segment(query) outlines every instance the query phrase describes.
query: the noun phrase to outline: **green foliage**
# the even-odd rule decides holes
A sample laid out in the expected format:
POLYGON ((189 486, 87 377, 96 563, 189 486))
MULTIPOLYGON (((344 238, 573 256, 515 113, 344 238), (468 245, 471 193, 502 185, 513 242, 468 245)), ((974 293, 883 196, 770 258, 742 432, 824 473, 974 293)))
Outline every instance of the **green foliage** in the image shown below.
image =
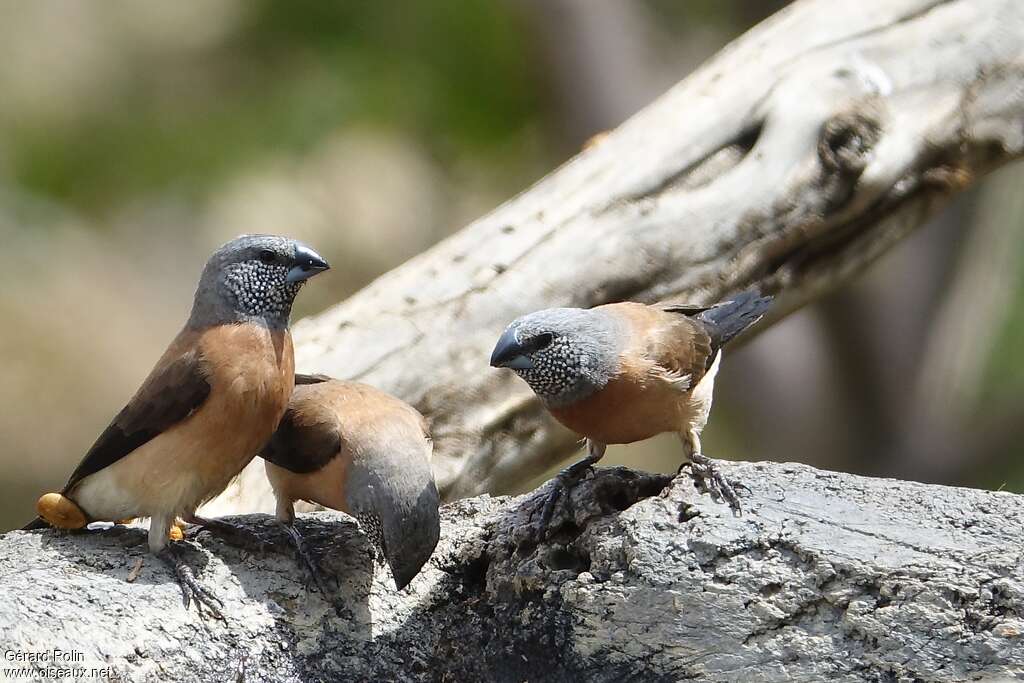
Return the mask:
POLYGON ((140 59, 99 106, 87 106, 60 122, 19 120, 2 136, 10 141, 9 158, 15 182, 31 192, 59 200, 83 212, 101 214, 135 194, 169 186, 192 197, 203 198, 211 184, 266 155, 310 149, 339 127, 362 122, 400 129, 422 140, 432 153, 444 159, 514 148, 510 143, 538 114, 530 47, 524 43, 523 20, 512 4, 478 0, 404 4, 400 13, 387 3, 264 2, 249 4, 245 22, 225 42, 196 57, 155 63, 140 59))

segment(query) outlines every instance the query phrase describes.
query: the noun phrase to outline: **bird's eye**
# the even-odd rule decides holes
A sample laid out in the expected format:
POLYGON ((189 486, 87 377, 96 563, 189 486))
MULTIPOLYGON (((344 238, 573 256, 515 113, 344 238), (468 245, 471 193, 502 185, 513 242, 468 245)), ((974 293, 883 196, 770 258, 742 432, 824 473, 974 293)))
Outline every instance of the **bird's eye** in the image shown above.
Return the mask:
POLYGON ((259 259, 263 264, 270 265, 276 262, 276 255, 273 251, 269 250, 261 250, 258 256, 259 259))
POLYGON ((553 341, 553 334, 549 333, 545 333, 535 336, 531 344, 535 351, 542 350, 550 346, 553 341))

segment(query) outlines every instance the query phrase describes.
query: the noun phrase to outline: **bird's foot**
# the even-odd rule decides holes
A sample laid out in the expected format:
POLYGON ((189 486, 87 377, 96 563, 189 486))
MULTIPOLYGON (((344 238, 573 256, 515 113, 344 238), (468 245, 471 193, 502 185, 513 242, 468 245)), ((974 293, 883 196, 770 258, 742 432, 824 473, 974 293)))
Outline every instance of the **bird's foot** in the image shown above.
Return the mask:
POLYGON ((213 617, 222 621, 227 621, 220 610, 224 603, 219 598, 199 583, 192 569, 180 556, 180 548, 178 543, 171 543, 158 553, 158 557, 173 569, 182 593, 183 603, 186 611, 194 600, 199 615, 204 616, 204 609, 208 609, 213 617))
POLYGON ((692 453, 689 461, 680 466, 679 470, 680 474, 683 468, 689 467, 694 481, 702 491, 709 493, 718 500, 725 500, 733 511, 741 512, 741 505, 735 489, 744 489, 749 491, 748 487, 740 482, 729 479, 722 475, 711 459, 699 453, 692 453))
POLYGON ((581 480, 599 458, 592 455, 588 456, 565 468, 552 480, 551 489, 546 498, 537 530, 538 540, 545 540, 549 534, 549 525, 552 519, 557 502, 581 480))
POLYGON ((314 583, 325 598, 329 595, 327 587, 327 577, 316 560, 312 555, 302 535, 293 524, 283 524, 282 526, 291 543, 292 549, 297 562, 306 572, 308 589, 310 582, 314 583))
POLYGON ((194 516, 186 520, 197 528, 193 533, 206 530, 217 536, 230 545, 254 552, 262 553, 272 548, 272 544, 268 542, 255 533, 243 527, 220 520, 194 516))

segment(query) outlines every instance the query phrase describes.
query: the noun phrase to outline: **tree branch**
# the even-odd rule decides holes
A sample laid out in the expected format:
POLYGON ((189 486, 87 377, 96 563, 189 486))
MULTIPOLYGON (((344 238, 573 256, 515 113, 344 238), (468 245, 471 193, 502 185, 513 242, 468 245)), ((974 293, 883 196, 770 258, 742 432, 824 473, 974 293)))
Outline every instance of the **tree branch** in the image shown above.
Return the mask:
MULTIPOLYGON (((553 540, 536 546, 522 531, 547 490, 517 498, 472 498, 444 507, 441 541, 432 559, 406 592, 397 593, 387 568, 373 565, 369 547, 353 522, 338 513, 320 512, 299 520, 315 551, 341 582, 333 606, 303 586, 297 565, 286 555, 248 555, 201 533, 193 562, 204 566, 200 579, 224 598, 227 623, 207 622, 182 607, 179 589, 165 565, 146 553, 144 532, 135 528, 65 536, 52 531, 9 533, 0 540, 0 630, 6 652, 79 651, 85 666, 109 666, 129 680, 187 681, 243 680, 594 680, 962 680, 1011 674, 1024 669, 1024 496, 864 478, 787 464, 722 464, 724 473, 748 484, 742 517, 695 490, 691 480, 608 468, 585 480, 556 511, 553 540), (125 581, 138 559, 145 563, 134 583, 125 581)), ((265 536, 275 535, 273 522, 261 515, 236 519, 265 536)))

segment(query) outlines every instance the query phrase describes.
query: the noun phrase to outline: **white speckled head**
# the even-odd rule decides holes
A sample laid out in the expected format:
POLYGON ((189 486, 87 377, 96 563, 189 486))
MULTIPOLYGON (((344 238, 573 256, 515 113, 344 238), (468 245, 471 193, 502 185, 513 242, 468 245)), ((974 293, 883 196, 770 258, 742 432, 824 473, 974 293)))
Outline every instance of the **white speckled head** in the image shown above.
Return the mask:
POLYGON ((305 280, 329 267, 326 261, 308 246, 289 238, 272 235, 243 235, 225 244, 215 251, 206 264, 196 292, 189 326, 198 327, 235 322, 249 321, 258 322, 273 328, 286 328, 294 299, 305 280))
POLYGON ((554 308, 531 313, 512 322, 498 341, 491 358, 491 366, 510 368, 526 381, 536 394, 552 407, 569 405, 590 395, 602 388, 618 371, 625 333, 617 319, 598 309, 554 308))

